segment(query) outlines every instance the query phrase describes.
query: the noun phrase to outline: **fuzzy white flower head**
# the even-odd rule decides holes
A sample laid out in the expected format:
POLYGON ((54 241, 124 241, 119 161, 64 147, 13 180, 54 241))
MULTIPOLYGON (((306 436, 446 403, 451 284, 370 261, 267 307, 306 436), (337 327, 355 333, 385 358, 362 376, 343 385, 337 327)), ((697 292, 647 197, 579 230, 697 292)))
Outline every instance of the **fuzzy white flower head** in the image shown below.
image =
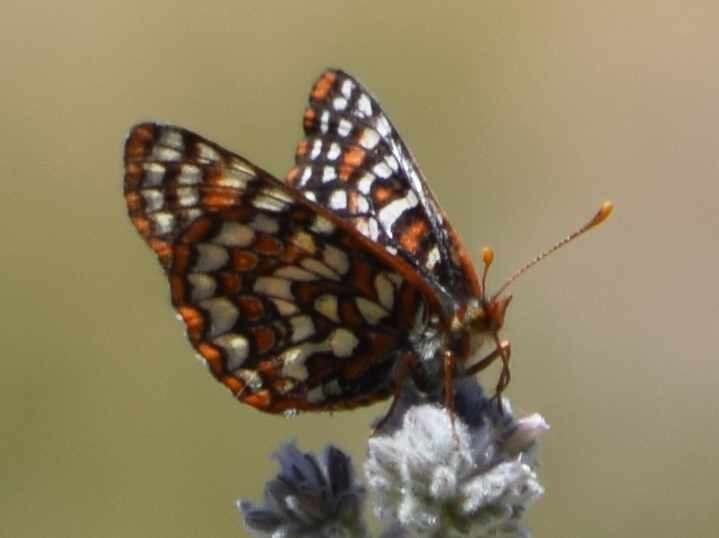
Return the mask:
POLYGON ((261 506, 245 500, 238 501, 238 507, 242 513, 246 528, 255 536, 271 538, 365 538, 367 534, 362 517, 365 489, 355 482, 350 458, 335 446, 328 446, 320 457, 299 451, 293 443, 287 443, 275 455, 280 465, 280 473, 265 485, 265 503, 261 506))
POLYGON ((374 495, 378 517, 393 525, 394 530, 386 532, 384 536, 414 536, 430 538, 461 536, 523 537, 530 535, 520 520, 528 505, 544 492, 533 469, 536 465, 533 448, 537 437, 548 428, 539 415, 518 421, 513 420, 506 402, 504 414, 498 413, 495 402, 482 398, 481 412, 473 411, 464 422, 460 415, 455 415, 454 422, 446 409, 431 403, 409 407, 404 413, 400 427, 391 433, 375 436, 369 440, 369 454, 365 469, 368 487, 374 495))

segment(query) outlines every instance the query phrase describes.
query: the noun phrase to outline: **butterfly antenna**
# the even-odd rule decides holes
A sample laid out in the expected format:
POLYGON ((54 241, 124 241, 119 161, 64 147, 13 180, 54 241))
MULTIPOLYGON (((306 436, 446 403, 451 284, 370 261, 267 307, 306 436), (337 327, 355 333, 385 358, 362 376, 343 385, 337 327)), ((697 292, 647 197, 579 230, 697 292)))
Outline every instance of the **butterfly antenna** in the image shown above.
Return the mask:
POLYGON ((482 259, 484 264, 481 281, 481 292, 482 300, 486 300, 486 292, 487 288, 486 285, 487 275, 490 267, 494 259, 494 250, 490 247, 484 247, 481 252, 482 259))
MULTIPOLYGON (((551 247, 536 257, 518 270, 502 285, 492 298, 491 303, 504 292, 515 280, 532 267, 550 255, 576 238, 605 221, 609 216, 613 209, 613 205, 611 201, 605 201, 593 217, 585 224, 580 228, 551 247)), ((488 266, 485 260, 485 271, 483 275, 483 284, 488 266)))

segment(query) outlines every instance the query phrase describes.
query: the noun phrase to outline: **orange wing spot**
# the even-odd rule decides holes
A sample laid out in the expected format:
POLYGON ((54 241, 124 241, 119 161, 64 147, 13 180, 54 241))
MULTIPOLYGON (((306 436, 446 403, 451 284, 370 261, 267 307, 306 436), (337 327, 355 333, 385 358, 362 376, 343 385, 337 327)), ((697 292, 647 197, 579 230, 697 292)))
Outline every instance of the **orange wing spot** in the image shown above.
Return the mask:
POLYGON ((240 398, 243 402, 253 406, 259 409, 265 409, 269 408, 272 403, 272 399, 270 391, 266 389, 264 389, 257 392, 244 395, 243 394, 240 398))
POLYGON ((222 192, 212 191, 204 193, 202 197, 202 205, 209 208, 222 208, 229 207, 235 204, 236 200, 236 196, 234 194, 227 191, 222 192))
POLYGON ((171 274, 169 277, 172 304, 177 307, 186 303, 187 290, 183 276, 178 274, 171 274))
POLYGON ((304 112, 303 117, 303 126, 308 129, 312 128, 314 124, 316 118, 316 114, 315 110, 311 107, 307 107, 304 112))
POLYGON ((359 167, 362 163, 366 155, 366 151, 358 146, 352 146, 349 150, 344 153, 343 158, 343 163, 349 166, 354 167, 359 167))
POLYGON ((172 252, 171 248, 167 242, 157 239, 151 239, 149 243, 151 247, 157 254, 161 262, 165 265, 171 261, 172 257, 172 252))
POLYGON ((264 307, 262 301, 257 298, 257 297, 249 295, 245 295, 238 298, 237 302, 241 310, 243 317, 251 321, 259 320, 264 314, 264 307))
POLYGON ((138 188, 140 183, 144 177, 144 171, 141 165, 136 162, 128 162, 125 168, 126 172, 125 179, 126 183, 132 183, 132 188, 138 188))
POLYGON ((320 101, 325 99, 331 90, 334 83, 336 79, 336 74, 332 72, 325 72, 316 83, 311 92, 311 97, 316 100, 320 101))
POLYGON ((197 351, 207 360, 211 373, 218 379, 222 379, 225 369, 220 351, 213 346, 205 342, 201 342, 196 346, 197 351))
POLYGON ((177 309, 187 327, 188 331, 193 332, 201 333, 204 326, 204 320, 201 313, 195 308, 187 306, 182 306, 177 309))
POLYGON ((296 183, 298 178, 300 174, 300 168, 296 166, 293 166, 287 175, 287 182, 293 185, 296 183))
POLYGON ((135 192, 128 192, 125 196, 127 206, 129 211, 134 213, 142 210, 144 205, 141 196, 135 192))
POLYGON ((258 262, 258 256, 249 251, 233 248, 231 251, 231 256, 233 267, 236 271, 245 272, 253 270, 256 266, 258 262))
POLYGON ((252 328, 252 332, 257 353, 264 354, 273 348, 275 343, 275 334, 273 328, 266 326, 252 328))
POLYGON ((309 145, 308 141, 305 138, 298 143, 296 151, 296 154, 301 157, 304 157, 307 153, 309 145))
POLYGON ((427 232, 428 226, 425 220, 421 219, 417 219, 410 223, 402 232, 399 238, 399 240, 404 249, 413 254, 417 252, 420 243, 427 232))
POLYGON ((306 256, 306 252, 302 250, 296 245, 290 242, 286 247, 286 248, 281 258, 283 262, 290 264, 294 264, 300 259, 306 256))
POLYGON ((267 256, 276 256, 281 254, 284 246, 282 242, 275 238, 265 233, 258 233, 256 237, 254 248, 259 254, 267 256))
POLYGON ((226 375, 222 377, 221 381, 235 396, 246 387, 244 382, 231 375, 226 375))
POLYGON ((222 290, 225 294, 232 295, 239 293, 242 287, 242 281, 241 276, 233 272, 225 271, 221 271, 218 275, 219 282, 222 290))
POLYGON ((393 194, 393 190, 387 186, 376 184, 372 192, 372 195, 376 204, 382 204, 391 198, 393 194))
POLYGON ((349 181, 352 174, 356 169, 356 167, 348 165, 343 164, 339 166, 339 177, 341 181, 345 182, 349 181))
POLYGON ((141 235, 145 238, 149 237, 151 233, 151 225, 147 219, 143 217, 136 217, 131 219, 133 224, 141 235))
POLYGON ((139 158, 145 156, 148 144, 154 139, 154 128, 150 125, 141 125, 134 129, 126 143, 125 156, 131 158, 139 158))
POLYGON ((195 243, 204 240, 208 235, 211 225, 211 223, 209 219, 203 217, 195 220, 191 224, 181 236, 180 241, 187 243, 195 243))

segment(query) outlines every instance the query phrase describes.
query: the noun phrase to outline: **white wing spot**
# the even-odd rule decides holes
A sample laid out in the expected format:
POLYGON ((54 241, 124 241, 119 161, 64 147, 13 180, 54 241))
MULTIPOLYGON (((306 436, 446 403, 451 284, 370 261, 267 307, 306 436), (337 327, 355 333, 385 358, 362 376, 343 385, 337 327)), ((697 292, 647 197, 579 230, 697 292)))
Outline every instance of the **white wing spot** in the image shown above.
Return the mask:
POLYGON ((159 190, 155 189, 144 189, 140 191, 143 198, 146 211, 151 212, 157 211, 163 207, 164 203, 164 196, 159 190))
POLYGON ((291 348, 282 353, 279 358, 282 363, 282 376, 300 381, 305 381, 309 376, 305 363, 306 356, 304 352, 307 346, 296 346, 298 347, 291 348))
POLYGON ((299 342, 313 335, 315 330, 314 328, 314 324, 311 317, 306 315, 290 317, 290 323, 292 332, 291 339, 293 343, 299 342))
POLYGON ((198 154, 198 160, 202 162, 212 162, 220 160, 220 154, 213 148, 207 144, 199 141, 196 145, 196 150, 198 154))
POLYGON ((374 149, 379 142, 380 138, 377 132, 373 129, 369 128, 364 128, 362 134, 359 140, 359 144, 364 148, 370 150, 374 149))
POLYGON ((226 298, 222 297, 216 297, 199 303, 200 307, 208 312, 211 321, 209 333, 210 337, 216 337, 230 330, 235 324, 239 316, 239 312, 232 302, 226 298))
POLYGON ((332 294, 324 294, 317 298, 314 303, 314 309, 327 318, 337 323, 340 323, 340 319, 338 313, 338 304, 337 297, 332 294))
POLYGON ((328 278, 334 280, 339 280, 338 274, 325 264, 314 258, 306 258, 301 261, 301 265, 308 270, 313 272, 323 277, 328 278))
POLYGON ((253 230, 249 226, 232 221, 228 221, 223 223, 221 230, 213 239, 213 243, 218 243, 225 246, 240 247, 244 247, 248 246, 253 242, 255 234, 253 230))
POLYGON ((349 79, 346 79, 343 83, 341 87, 341 92, 345 98, 349 99, 351 96, 352 92, 354 89, 355 85, 353 81, 349 79))
POLYGON ((249 344, 246 338, 236 333, 229 333, 214 339, 213 343, 220 347, 224 350, 226 359, 226 366, 228 370, 233 371, 241 367, 249 353, 249 344))
POLYGON ((311 403, 318 404, 325 400, 325 397, 322 385, 319 385, 307 391, 307 400, 311 403))
POLYGON ((279 230, 279 224, 277 220, 263 213, 258 213, 251 222, 250 226, 256 230, 270 234, 276 234, 279 230))
POLYGON ((373 167, 373 173, 378 177, 384 179, 388 178, 392 175, 392 171, 390 167, 384 162, 380 162, 373 167))
POLYGON ((300 230, 291 238, 291 242, 312 256, 316 251, 317 247, 313 238, 310 234, 304 231, 300 230))
POLYGON ((333 108, 337 111, 342 111, 347 107, 348 101, 343 97, 336 97, 333 101, 333 108))
POLYGON ((346 209, 347 205, 347 192, 343 189, 336 189, 331 193, 329 200, 329 208, 335 210, 339 210, 346 209))
POLYGON ((329 124, 330 114, 328 110, 324 110, 321 115, 320 120, 320 130, 322 134, 326 134, 328 130, 329 126, 329 124))
POLYGON ((273 297, 272 301, 276 307, 279 313, 283 317, 287 317, 295 314, 299 311, 295 303, 294 303, 280 299, 274 299, 273 297))
POLYGON ((351 132, 352 128, 352 124, 347 120, 343 118, 340 121, 337 128, 337 132, 340 137, 345 137, 351 132))
POLYGON ((182 159, 182 153, 175 149, 167 147, 156 145, 153 149, 152 158, 156 160, 163 161, 178 161, 182 159))
POLYGON ((358 180, 357 187, 360 192, 366 195, 370 193, 373 184, 376 178, 373 174, 367 172, 358 180))
POLYGON ((378 324, 380 320, 389 314, 378 304, 361 297, 357 297, 355 302, 360 312, 367 322, 372 325, 378 324))
POLYGON ((310 160, 314 160, 320 155, 322 146, 322 142, 321 139, 315 139, 309 156, 310 160))
POLYGON ((394 302, 394 288, 392 284, 385 274, 379 273, 376 277, 374 282, 380 303, 384 307, 389 311, 392 310, 394 302))
POLYGON ((216 282, 214 278, 204 273, 190 273, 187 278, 191 285, 191 300, 194 302, 199 302, 213 296, 216 290, 216 282))
POLYGON ((309 230, 322 235, 328 235, 334 232, 335 226, 331 221, 324 217, 320 215, 316 215, 313 223, 309 230))
POLYGON ((298 187, 303 187, 308 182, 312 175, 312 169, 310 166, 306 166, 304 169, 302 174, 298 183, 298 187))
POLYGON ((390 155, 388 155, 385 159, 385 163, 395 172, 399 171, 399 164, 397 160, 394 156, 390 155))
POLYGON ((165 167, 158 163, 153 162, 149 163, 143 163, 144 176, 143 185, 147 187, 156 187, 161 185, 165 172, 165 167))
POLYGON ((258 294, 290 301, 294 300, 291 290, 291 282, 288 280, 283 278, 269 277, 264 276, 258 278, 255 282, 253 289, 258 294))
POLYGON ((323 387, 325 394, 329 396, 340 396, 343 392, 339 383, 338 379, 334 379, 328 383, 324 384, 323 387))
POLYGON ((196 205, 199 201, 199 197, 198 190, 194 187, 186 187, 182 188, 178 188, 177 191, 178 202, 180 206, 184 207, 188 207, 196 205))
POLYGON ((426 259, 425 265, 428 270, 432 270, 437 264, 440 260, 440 254, 437 246, 434 246, 429 252, 427 256, 427 261, 426 259))
POLYGON ((259 194, 252 202, 253 206, 258 209, 265 210, 273 212, 282 212, 286 209, 288 204, 285 202, 267 194, 259 194))
POLYGON ((337 178, 336 169, 332 166, 325 166, 323 169, 322 181, 324 182, 328 182, 333 180, 337 178))
POLYGON ((370 210, 369 209, 369 203, 366 197, 367 196, 359 195, 357 197, 357 212, 360 213, 365 213, 370 210))
POLYGON ((344 328, 338 328, 331 334, 329 338, 332 351, 337 357, 344 358, 350 357, 353 353, 359 342, 356 336, 350 331, 344 328))
POLYGON ((404 197, 396 199, 381 209, 378 214, 379 219, 388 235, 392 236, 392 227, 404 212, 415 207, 418 203, 418 199, 413 191, 409 191, 404 197))
POLYGON ((231 189, 235 189, 239 191, 246 191, 248 182, 254 177, 249 177, 245 174, 237 170, 231 169, 225 169, 222 176, 213 181, 213 183, 220 187, 231 189))
POLYGON ((376 121, 376 126, 379 133, 384 139, 390 134, 392 130, 390 125, 387 119, 384 115, 380 115, 376 121))
POLYGON ((194 271, 204 273, 215 271, 225 265, 229 258, 227 250, 220 246, 208 243, 200 243, 195 246, 197 256, 193 268, 194 271))
POLYGON ((372 107, 371 102, 368 96, 364 93, 357 99, 357 107, 359 111, 363 114, 368 117, 372 116, 372 107))
POLYGON ((157 143, 160 145, 175 149, 180 151, 184 151, 184 145, 183 138, 181 132, 172 128, 166 128, 162 130, 162 133, 157 143))
POLYGON ((349 271, 350 263, 347 254, 343 251, 332 245, 325 245, 323 252, 323 260, 328 266, 336 271, 339 275, 343 275, 349 271))
POLYGON ((335 142, 333 142, 330 146, 330 147, 327 154, 327 159, 331 161, 335 160, 339 157, 341 153, 341 149, 339 145, 335 142))
POLYGON ((318 279, 317 275, 299 267, 294 265, 289 265, 280 268, 274 272, 274 276, 291 280, 300 281, 313 281, 318 279))
POLYGON ((180 166, 180 173, 177 179, 178 184, 183 185, 195 185, 199 183, 201 178, 201 171, 199 167, 195 165, 186 163, 180 166))
POLYGON ((175 224, 175 217, 170 213, 164 212, 161 212, 150 215, 150 218, 153 222, 154 226, 154 230, 157 235, 164 235, 170 233, 174 230, 175 224))

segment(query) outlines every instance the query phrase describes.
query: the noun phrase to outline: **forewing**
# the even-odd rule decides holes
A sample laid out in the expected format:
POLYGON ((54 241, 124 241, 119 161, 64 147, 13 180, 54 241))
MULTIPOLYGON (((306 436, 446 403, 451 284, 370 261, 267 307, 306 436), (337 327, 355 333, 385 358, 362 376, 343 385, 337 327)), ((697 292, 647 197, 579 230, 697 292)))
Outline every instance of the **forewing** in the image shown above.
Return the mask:
POLYGON ((480 288, 474 267, 459 239, 436 202, 411 154, 377 102, 359 82, 340 70, 327 70, 314 84, 304 116, 305 138, 299 143, 296 153, 296 165, 288 174, 287 183, 304 192, 306 196, 351 222, 357 230, 392 253, 398 253, 416 269, 442 295, 448 317, 472 297, 480 295, 480 288))
POLYGON ((391 368, 400 353, 407 352, 409 335, 423 325, 437 306, 431 299, 431 291, 400 258, 394 258, 324 209, 307 201, 301 194, 240 157, 192 133, 176 127, 142 123, 131 131, 125 149, 125 195, 131 221, 158 256, 168 276, 173 304, 184 321, 191 344, 205 358, 212 373, 242 401, 268 412, 351 408, 389 396, 391 368))

